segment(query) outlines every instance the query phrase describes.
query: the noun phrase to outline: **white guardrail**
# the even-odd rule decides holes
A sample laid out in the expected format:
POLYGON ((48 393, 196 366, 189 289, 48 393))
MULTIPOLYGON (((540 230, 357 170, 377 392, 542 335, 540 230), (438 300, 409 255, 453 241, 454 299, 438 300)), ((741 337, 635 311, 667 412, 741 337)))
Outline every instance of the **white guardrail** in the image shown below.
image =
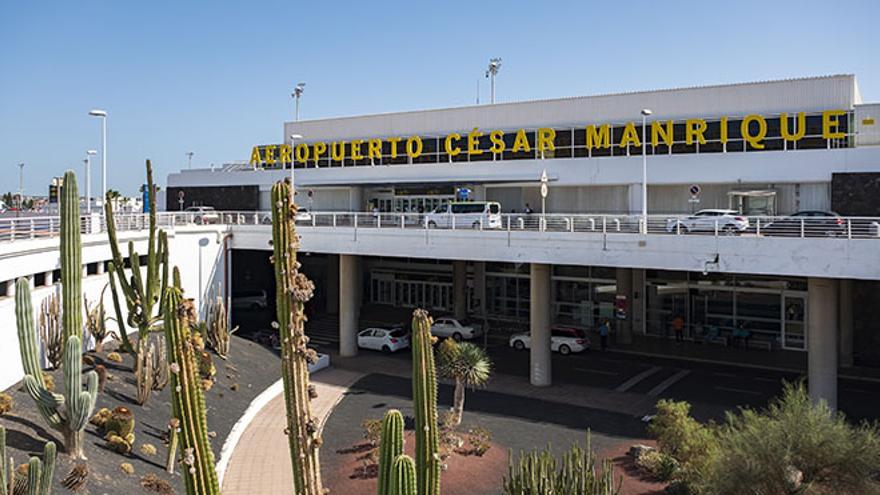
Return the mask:
MULTIPOLYGON (((880 239, 880 217, 775 217, 753 216, 696 217, 685 215, 650 215, 645 226, 640 215, 574 214, 500 214, 500 221, 490 225, 488 216, 467 214, 457 215, 437 215, 409 213, 300 212, 297 216, 297 225, 303 227, 326 228, 383 229, 415 229, 505 231, 513 232, 524 231, 615 234, 742 236, 806 238, 880 239)), ((157 224, 166 229, 178 226, 213 224, 236 225, 267 225, 271 223, 271 211, 224 211, 209 213, 182 213, 162 212, 157 215, 157 224)), ((0 217, 0 242, 58 236, 60 226, 58 217, 0 217)), ((122 214, 115 217, 118 231, 138 231, 148 228, 148 214, 122 214)), ((96 233, 107 232, 103 216, 95 214, 81 217, 82 233, 96 233)))

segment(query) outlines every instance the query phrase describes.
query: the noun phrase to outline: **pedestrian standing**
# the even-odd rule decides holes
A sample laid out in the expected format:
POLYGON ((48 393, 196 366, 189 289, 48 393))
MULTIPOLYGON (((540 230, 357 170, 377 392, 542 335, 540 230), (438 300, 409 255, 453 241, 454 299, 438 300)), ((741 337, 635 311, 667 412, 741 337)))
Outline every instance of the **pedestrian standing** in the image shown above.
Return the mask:
POLYGON ((676 342, 683 342, 683 331, 685 323, 683 317, 679 314, 673 318, 672 322, 672 326, 674 333, 676 342))
POLYGON ((605 351, 607 349, 608 341, 608 336, 610 332, 610 324, 608 320, 604 320, 599 326, 599 330, 601 350, 605 351))

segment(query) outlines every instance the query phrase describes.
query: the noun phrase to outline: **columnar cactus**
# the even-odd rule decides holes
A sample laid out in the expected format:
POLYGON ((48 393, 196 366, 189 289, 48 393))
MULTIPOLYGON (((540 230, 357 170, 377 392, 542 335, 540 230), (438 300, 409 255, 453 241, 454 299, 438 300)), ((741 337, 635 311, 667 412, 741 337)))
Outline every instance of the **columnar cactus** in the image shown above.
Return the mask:
POLYGON ((437 382, 430 329, 432 322, 426 310, 418 309, 413 312, 412 327, 413 384, 413 401, 415 416, 415 434, 416 442, 415 463, 418 491, 418 495, 440 495, 440 476, 439 437, 437 419, 437 382))
MULTIPOLYGON (((128 247, 131 270, 131 279, 126 279, 124 262, 117 240, 115 220, 111 200, 105 201, 105 212, 108 236, 112 259, 109 265, 110 283, 123 349, 138 355, 147 352, 147 343, 150 331, 161 331, 161 320, 163 312, 163 301, 169 278, 168 247, 166 232, 157 229, 156 212, 156 188, 153 182, 151 162, 146 160, 149 211, 149 232, 146 277, 143 276, 138 254, 134 249, 134 242, 129 242, 128 247), (138 349, 133 349, 126 332, 126 324, 138 330, 138 349), (117 279, 128 311, 128 317, 123 319, 116 283, 117 279)), ((144 387, 139 383, 138 388, 146 390, 146 394, 138 398, 138 403, 143 404, 148 400, 150 387, 144 387)), ((140 381, 146 378, 140 373, 136 378, 140 381)))
POLYGON ((206 334, 208 343, 221 359, 226 359, 229 353, 231 336, 238 330, 238 327, 229 329, 228 315, 223 298, 219 296, 210 308, 206 334))
POLYGON ((187 495, 211 495, 220 493, 219 484, 214 465, 214 458, 209 441, 205 402, 198 375, 197 357, 190 338, 190 324, 195 318, 195 309, 191 300, 183 299, 179 287, 170 287, 166 289, 164 312, 164 324, 169 368, 171 372, 172 406, 172 417, 178 420, 180 431, 179 438, 186 490, 187 495))
POLYGON ((402 414, 397 410, 389 410, 384 416, 382 424, 379 458, 378 489, 378 495, 384 495, 390 493, 393 467, 398 456, 403 453, 404 445, 404 438, 403 434, 404 426, 404 420, 402 414))
POLYGON ((69 170, 65 174, 61 202, 62 333, 65 340, 62 364, 64 379, 63 394, 58 394, 48 391, 43 377, 36 342, 29 281, 23 277, 17 281, 15 298, 18 333, 21 356, 25 373, 24 384, 27 391, 36 402, 40 413, 50 426, 62 433, 66 451, 71 457, 84 459, 83 444, 83 430, 94 408, 98 385, 98 375, 93 371, 86 374, 86 389, 82 391, 82 333, 83 329, 81 280, 82 274, 79 211, 79 200, 75 175, 69 170))
POLYGON ((307 348, 308 339, 304 331, 304 303, 312 297, 314 285, 305 275, 299 272, 300 265, 296 259, 299 240, 295 230, 296 206, 293 202, 290 184, 283 180, 272 187, 273 258, 276 286, 277 323, 279 328, 282 356, 282 373, 287 414, 287 433, 293 469, 295 492, 299 495, 323 495, 319 459, 319 449, 321 442, 316 419, 311 415, 308 365, 317 359, 315 351, 307 348))
POLYGON ((392 476, 388 495, 417 495, 416 468, 412 458, 406 455, 399 455, 394 461, 392 469, 392 476))
MULTIPOLYGON (((28 470, 26 491, 27 495, 49 495, 51 491, 56 457, 56 447, 53 442, 49 442, 44 445, 43 457, 42 461, 36 457, 31 457, 28 464, 28 470)), ((12 495, 17 492, 14 488, 14 464, 11 458, 7 456, 5 448, 6 432, 4 427, 0 426, 0 495, 12 495)))

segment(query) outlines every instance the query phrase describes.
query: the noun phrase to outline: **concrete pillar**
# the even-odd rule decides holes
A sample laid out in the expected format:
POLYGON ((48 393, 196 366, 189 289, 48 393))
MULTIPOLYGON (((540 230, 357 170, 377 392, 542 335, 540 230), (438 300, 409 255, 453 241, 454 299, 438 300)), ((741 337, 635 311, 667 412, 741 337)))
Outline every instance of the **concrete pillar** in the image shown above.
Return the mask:
POLYGON ((339 255, 339 292, 340 356, 345 357, 356 356, 358 351, 357 338, 359 315, 361 299, 361 293, 359 281, 360 259, 358 255, 339 255))
POLYGON ((487 309, 485 269, 485 262, 473 262, 473 273, 474 297, 478 302, 479 306, 479 315, 485 317, 487 313, 487 309))
POLYGON ((97 274, 100 275, 105 273, 105 261, 102 261, 97 263, 97 274))
POLYGON ((351 186, 349 190, 349 210, 355 212, 365 211, 364 199, 363 194, 363 186, 351 186))
POLYGON ((49 271, 45 272, 44 277, 46 287, 47 286, 52 286, 54 283, 54 271, 49 271))
POLYGON ((832 279, 818 278, 808 278, 808 382, 810 395, 814 403, 824 399, 830 408, 837 409, 838 338, 838 282, 832 279))
POLYGON ((7 280, 6 283, 6 297, 10 297, 11 298, 15 296, 15 291, 16 281, 14 280, 7 280))
POLYGON ((460 320, 466 318, 467 314, 467 265, 465 260, 454 260, 452 264, 453 270, 453 309, 454 317, 460 320))
POLYGON ((550 342, 550 327, 551 323, 550 310, 551 268, 549 264, 533 264, 531 265, 530 286, 530 383, 535 386, 549 386, 552 382, 552 360, 550 342))
POLYGON ((843 367, 851 367, 854 363, 853 359, 854 341, 853 312, 853 281, 848 279, 839 281, 839 297, 838 320, 840 334, 839 339, 839 364, 843 367))
POLYGON ((339 313, 340 279, 339 271, 340 255, 328 254, 326 262, 326 274, 325 278, 326 282, 326 312, 331 315, 339 313))
POLYGON ((632 312, 633 308, 632 285, 633 278, 632 269, 626 268, 618 268, 616 271, 616 295, 618 299, 623 298, 625 313, 625 319, 616 318, 616 327, 615 342, 621 344, 632 344, 632 326, 633 316, 632 312))
POLYGON ((645 269, 632 269, 633 278, 631 311, 632 317, 632 328, 633 334, 644 335, 646 329, 645 325, 646 307, 646 290, 645 269))

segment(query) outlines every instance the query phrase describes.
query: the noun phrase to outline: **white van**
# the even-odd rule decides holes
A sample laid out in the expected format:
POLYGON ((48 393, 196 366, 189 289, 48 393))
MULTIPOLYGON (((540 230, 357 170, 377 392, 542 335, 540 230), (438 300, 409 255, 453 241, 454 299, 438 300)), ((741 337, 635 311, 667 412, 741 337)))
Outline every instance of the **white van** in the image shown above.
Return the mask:
POLYGON ((502 227, 501 206, 499 202, 473 201, 466 202, 451 202, 438 208, 425 216, 425 224, 430 228, 473 228, 496 229, 502 227))

